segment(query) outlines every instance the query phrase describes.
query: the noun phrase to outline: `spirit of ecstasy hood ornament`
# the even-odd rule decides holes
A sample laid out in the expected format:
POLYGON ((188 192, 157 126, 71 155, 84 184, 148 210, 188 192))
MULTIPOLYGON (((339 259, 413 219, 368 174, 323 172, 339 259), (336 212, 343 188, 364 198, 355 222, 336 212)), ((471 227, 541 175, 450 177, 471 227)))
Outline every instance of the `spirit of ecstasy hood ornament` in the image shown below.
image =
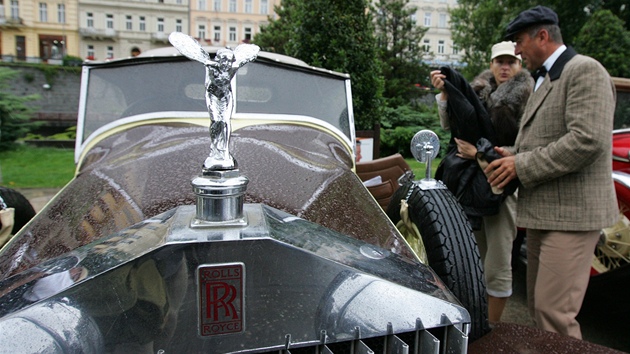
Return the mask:
POLYGON ((234 98, 232 90, 231 81, 239 68, 256 58, 260 49, 257 45, 247 44, 240 44, 233 50, 227 48, 219 49, 213 61, 208 54, 194 38, 179 32, 172 32, 169 37, 170 43, 183 55, 191 59, 202 63, 206 67, 205 88, 206 102, 211 121, 210 128, 211 145, 209 154, 204 163, 201 175, 192 180, 193 190, 197 197, 196 217, 191 223, 191 227, 210 227, 230 225, 246 225, 247 221, 243 211, 244 194, 249 180, 239 172, 236 162, 228 150, 231 131, 230 121, 234 105, 234 98))
POLYGON ((215 59, 211 60, 209 55, 194 38, 180 32, 172 32, 169 37, 171 44, 184 56, 202 63, 206 68, 205 84, 206 88, 206 102, 211 121, 210 131, 211 141, 210 153, 204 164, 204 170, 231 170, 236 168, 236 163, 228 150, 229 141, 231 130, 230 121, 233 109, 234 99, 231 85, 231 81, 239 68, 255 59, 260 49, 257 45, 249 44, 240 44, 233 50, 226 48, 219 49, 216 54, 215 59))

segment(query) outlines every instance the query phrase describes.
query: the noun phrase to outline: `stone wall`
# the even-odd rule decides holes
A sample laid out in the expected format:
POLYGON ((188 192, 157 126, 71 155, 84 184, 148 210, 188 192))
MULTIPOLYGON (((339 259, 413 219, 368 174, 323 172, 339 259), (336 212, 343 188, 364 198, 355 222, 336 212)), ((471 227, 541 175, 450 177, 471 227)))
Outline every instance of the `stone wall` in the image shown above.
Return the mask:
POLYGON ((21 72, 9 84, 8 91, 18 96, 24 96, 34 94, 39 95, 39 99, 26 103, 37 110, 32 120, 44 122, 38 133, 57 133, 77 124, 77 114, 79 102, 81 73, 79 68, 50 66, 41 68, 37 66, 7 66, 12 69, 21 72))

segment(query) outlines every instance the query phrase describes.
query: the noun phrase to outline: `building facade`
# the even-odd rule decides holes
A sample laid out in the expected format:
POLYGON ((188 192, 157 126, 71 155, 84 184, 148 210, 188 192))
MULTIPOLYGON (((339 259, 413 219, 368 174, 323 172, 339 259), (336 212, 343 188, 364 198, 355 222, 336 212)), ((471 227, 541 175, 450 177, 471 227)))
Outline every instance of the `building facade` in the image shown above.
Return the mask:
POLYGON ((77 13, 77 0, 0 0, 0 54, 3 61, 23 61, 36 63, 43 62, 60 64, 65 55, 79 56, 79 43, 77 13))
POLYGON ((85 59, 103 60, 128 57, 149 49, 169 46, 168 35, 174 31, 189 33, 189 0, 79 0, 78 30, 80 38, 79 56, 85 59))
MULTIPOLYGON (((3 61, 17 61, 57 63, 66 55, 78 56, 83 59, 105 60, 130 56, 149 49, 168 46, 168 35, 174 31, 184 32, 196 38, 202 45, 233 46, 251 41, 262 25, 266 25, 270 17, 275 18, 274 6, 280 5, 281 0, 0 0, 0 55, 3 61)), ((428 29, 422 41, 427 53, 422 61, 432 67, 438 67, 443 65, 462 66, 463 53, 455 46, 451 37, 449 9, 458 6, 457 0, 411 0, 409 4, 417 8, 414 18, 417 24, 428 29)))
POLYGON ((427 53, 423 58, 423 62, 431 67, 449 66, 460 67, 466 65, 461 61, 463 58, 463 53, 453 42, 450 29, 450 18, 449 9, 459 6, 457 0, 411 0, 409 4, 417 8, 415 15, 415 20, 418 26, 422 26, 428 29, 423 38, 423 45, 427 53))
POLYGON ((247 43, 252 40, 255 34, 259 32, 261 26, 267 24, 269 17, 274 18, 274 6, 280 4, 280 0, 191 0, 190 15, 191 26, 190 35, 194 37, 203 45, 222 46, 229 46, 233 47, 241 43, 247 43))

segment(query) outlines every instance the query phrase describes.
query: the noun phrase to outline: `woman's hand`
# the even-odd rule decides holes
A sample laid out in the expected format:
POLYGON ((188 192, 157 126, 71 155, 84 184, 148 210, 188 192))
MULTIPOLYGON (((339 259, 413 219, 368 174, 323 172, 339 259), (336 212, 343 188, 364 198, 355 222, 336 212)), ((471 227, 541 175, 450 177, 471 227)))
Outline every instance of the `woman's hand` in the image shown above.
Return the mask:
POLYGON ((457 145, 458 153, 455 155, 461 158, 474 160, 476 157, 477 150, 475 146, 464 140, 458 139, 456 138, 454 139, 457 145))
POLYGON ((441 100, 447 100, 447 95, 444 89, 444 80, 443 80, 446 76, 442 74, 440 70, 435 70, 430 72, 430 77, 432 85, 437 89, 441 91, 441 100))

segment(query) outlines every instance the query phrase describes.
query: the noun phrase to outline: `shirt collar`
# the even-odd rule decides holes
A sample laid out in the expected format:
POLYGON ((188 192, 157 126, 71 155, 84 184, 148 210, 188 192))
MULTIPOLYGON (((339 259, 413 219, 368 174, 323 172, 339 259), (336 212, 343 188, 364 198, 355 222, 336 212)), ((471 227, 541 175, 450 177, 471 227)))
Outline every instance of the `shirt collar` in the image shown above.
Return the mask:
POLYGON ((548 70, 546 71, 550 71, 556 61, 560 56, 567 48, 566 45, 563 44, 554 51, 547 59, 543 64, 543 66, 548 70))

